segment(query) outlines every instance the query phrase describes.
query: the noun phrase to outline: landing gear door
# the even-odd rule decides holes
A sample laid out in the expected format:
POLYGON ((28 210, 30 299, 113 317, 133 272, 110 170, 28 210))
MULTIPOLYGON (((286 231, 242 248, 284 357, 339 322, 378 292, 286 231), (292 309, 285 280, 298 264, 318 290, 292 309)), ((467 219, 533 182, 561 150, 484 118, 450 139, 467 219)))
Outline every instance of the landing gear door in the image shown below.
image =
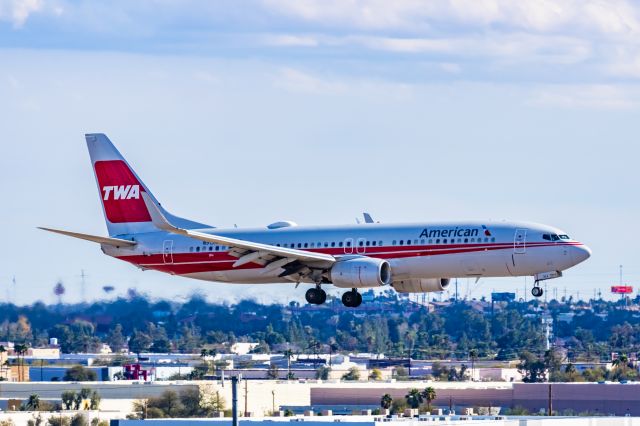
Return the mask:
POLYGON ((173 264, 173 240, 164 240, 163 243, 163 262, 166 264, 173 264))
POLYGON ((526 251, 526 239, 527 229, 516 229, 514 237, 514 254, 524 254, 526 251))

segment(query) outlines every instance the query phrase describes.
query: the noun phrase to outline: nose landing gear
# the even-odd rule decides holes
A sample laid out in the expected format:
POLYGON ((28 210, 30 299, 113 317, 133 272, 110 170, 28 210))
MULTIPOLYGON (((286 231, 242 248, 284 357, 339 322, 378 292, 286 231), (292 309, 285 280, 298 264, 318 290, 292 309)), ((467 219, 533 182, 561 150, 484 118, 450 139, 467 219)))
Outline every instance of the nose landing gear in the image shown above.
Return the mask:
POLYGON ((313 304, 319 305, 325 303, 327 296, 325 291, 320 288, 320 285, 315 288, 309 288, 305 294, 305 298, 308 303, 313 304))
POLYGON ((538 281, 536 281, 531 291, 532 295, 537 298, 542 296, 544 292, 542 288, 540 286, 538 281))
POLYGON ((360 306, 362 302, 362 296, 354 287, 352 290, 347 292, 343 293, 342 298, 343 305, 347 307, 352 307, 354 308, 360 306))

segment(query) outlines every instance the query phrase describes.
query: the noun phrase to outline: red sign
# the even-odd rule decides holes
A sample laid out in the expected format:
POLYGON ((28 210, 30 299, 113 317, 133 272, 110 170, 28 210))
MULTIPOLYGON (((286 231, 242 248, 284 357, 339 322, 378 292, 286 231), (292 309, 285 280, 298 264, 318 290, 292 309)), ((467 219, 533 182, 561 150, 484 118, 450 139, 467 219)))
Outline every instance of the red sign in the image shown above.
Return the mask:
POLYGON ((614 286, 611 286, 611 292, 617 294, 631 294, 633 291, 633 287, 631 286, 618 285, 614 286))

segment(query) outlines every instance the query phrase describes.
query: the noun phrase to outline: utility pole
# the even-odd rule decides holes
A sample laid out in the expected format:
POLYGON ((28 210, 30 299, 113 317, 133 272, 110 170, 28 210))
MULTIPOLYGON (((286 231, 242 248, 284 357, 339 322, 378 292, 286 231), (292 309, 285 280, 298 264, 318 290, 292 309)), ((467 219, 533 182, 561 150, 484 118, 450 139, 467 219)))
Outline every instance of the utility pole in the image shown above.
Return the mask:
POLYGON ((275 390, 273 390, 271 391, 272 395, 272 416, 275 416, 275 390))
POLYGON ((548 416, 552 416, 552 386, 550 383, 548 386, 548 416))
POLYGON ((237 402, 238 404, 237 395, 237 391, 238 377, 234 375, 231 379, 232 383, 232 426, 238 426, 238 417, 237 402))
POLYGON ((248 397, 248 379, 246 378, 243 380, 245 381, 244 396, 244 417, 248 417, 248 400, 247 395, 248 397))

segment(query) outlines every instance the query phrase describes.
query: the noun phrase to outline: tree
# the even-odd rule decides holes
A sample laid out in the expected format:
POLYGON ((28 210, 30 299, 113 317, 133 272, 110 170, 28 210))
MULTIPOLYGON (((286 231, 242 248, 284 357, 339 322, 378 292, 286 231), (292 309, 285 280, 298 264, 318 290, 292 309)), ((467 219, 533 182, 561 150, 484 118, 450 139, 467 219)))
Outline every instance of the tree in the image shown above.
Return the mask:
POLYGON ((380 404, 381 408, 386 409, 390 409, 393 401, 393 399, 390 394, 386 393, 381 398, 380 404))
POLYGON ((71 422, 71 418, 64 416, 52 416, 48 418, 47 423, 48 426, 70 426, 71 422))
POLYGON ((101 399, 100 395, 99 394, 95 389, 91 394, 90 399, 90 409, 93 410, 98 410, 100 405, 101 399))
POLYGON ((63 380, 66 381, 80 382, 89 381, 96 381, 97 377, 96 373, 92 370, 79 365, 70 368, 66 371, 63 380))
POLYGON ((382 379, 382 374, 380 370, 376 368, 372 369, 369 375, 369 380, 371 380, 378 381, 382 379))
POLYGON ((435 389, 432 387, 428 387, 423 390, 421 394, 423 398, 423 399, 427 401, 427 411, 431 412, 431 403, 436 399, 437 395, 435 389))
POLYGON ((518 370, 523 376, 523 382, 528 383, 544 382, 546 379, 546 373, 545 362, 541 360, 532 353, 524 350, 520 355, 520 362, 517 366, 518 370))
POLYGON ((266 373, 266 378, 272 380, 277 380, 279 377, 279 370, 276 364, 272 363, 271 363, 266 373))
POLYGON ((19 371, 18 378, 19 381, 24 381, 25 377, 24 376, 24 356, 27 352, 29 347, 25 344, 16 344, 14 347, 14 351, 18 356, 19 371))
POLYGON ((405 399, 407 403, 411 408, 415 409, 419 408, 420 404, 423 402, 423 398, 421 393, 419 389, 415 388, 413 388, 406 394, 405 399))
POLYGON ((147 352, 153 343, 151 337, 147 334, 135 329, 129 341, 129 350, 134 353, 139 354, 143 352, 147 352))
POLYGON ((357 367, 353 366, 355 367, 348 368, 350 369, 342 376, 342 380, 351 381, 356 381, 360 379, 360 373, 357 367))
POLYGON ((82 413, 76 413, 71 419, 70 426, 90 426, 89 420, 88 419, 86 415, 82 413))
POLYGON ((121 324, 116 324, 115 328, 110 331, 106 339, 106 342, 109 346, 113 352, 119 352, 128 345, 125 337, 122 332, 123 329, 121 324))
POLYGON ((37 411, 40 407, 40 399, 38 395, 36 394, 31 394, 28 399, 25 405, 26 410, 29 411, 37 411))
POLYGON ((316 373, 315 375, 316 379, 323 380, 328 380, 330 372, 331 372, 331 368, 324 365, 322 365, 316 369, 316 373))
POLYGON ((62 392, 61 397, 62 403, 65 409, 68 410, 72 410, 75 399, 76 394, 74 391, 68 390, 62 392))
POLYGON ((293 355, 293 353, 291 349, 286 349, 283 354, 287 359, 287 379, 291 379, 293 376, 291 372, 291 359, 293 355))

